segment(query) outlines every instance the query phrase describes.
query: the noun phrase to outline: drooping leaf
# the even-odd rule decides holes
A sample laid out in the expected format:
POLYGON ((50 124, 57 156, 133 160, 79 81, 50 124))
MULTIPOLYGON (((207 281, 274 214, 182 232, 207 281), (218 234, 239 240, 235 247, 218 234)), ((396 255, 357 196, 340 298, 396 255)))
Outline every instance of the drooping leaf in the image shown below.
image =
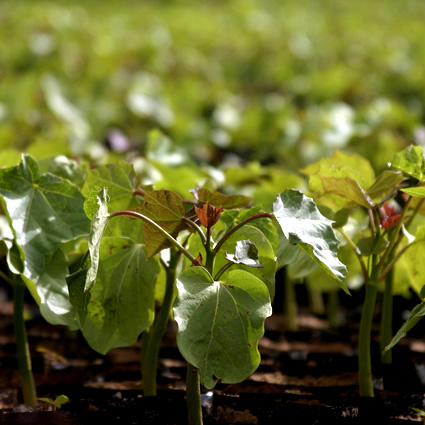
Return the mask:
POLYGON ((423 150, 421 146, 411 145, 402 151, 395 154, 393 160, 391 164, 392 167, 398 169, 406 174, 415 178, 421 182, 425 181, 425 160, 423 150))
POLYGON ((258 250, 255 244, 248 240, 236 241, 235 254, 228 254, 226 251, 226 259, 236 264, 242 264, 251 267, 263 267, 263 264, 260 263, 259 260, 258 250))
POLYGON ((217 191, 212 192, 205 188, 198 188, 198 189, 191 190, 195 197, 198 201, 208 203, 216 207, 221 207, 225 209, 231 209, 242 208, 248 205, 252 200, 252 198, 247 196, 241 195, 226 195, 217 191))
MULTIPOLYGON (((183 219, 185 212, 181 196, 176 193, 167 190, 151 191, 145 190, 143 203, 132 209, 142 214, 153 220, 172 236, 176 237, 179 232, 187 228, 187 225, 183 219)), ((149 258, 161 251, 161 250, 172 246, 168 239, 159 231, 155 227, 148 223, 144 223, 143 226, 147 253, 149 258)))
POLYGON ((264 334, 264 320, 271 315, 271 307, 269 293, 266 286, 258 279, 248 272, 241 270, 234 270, 229 273, 227 279, 223 281, 214 281, 205 269, 198 267, 194 267, 185 270, 179 277, 177 281, 178 293, 174 308, 174 313, 178 326, 177 342, 180 352, 187 361, 200 369, 202 384, 207 388, 213 388, 219 380, 225 383, 240 382, 256 370, 261 359, 257 347, 259 338, 264 334))
POLYGON ((0 170, 0 195, 3 200, 17 243, 25 254, 24 275, 35 282, 44 271, 47 264, 62 243, 71 240, 88 233, 90 223, 83 211, 83 205, 84 199, 77 187, 68 181, 51 174, 40 174, 37 162, 31 157, 23 154, 21 163, 17 166, 0 170))
POLYGON ((90 223, 83 210, 84 199, 77 187, 67 180, 48 173, 42 174, 36 161, 28 155, 22 155, 22 161, 15 167, 0 169, 0 196, 14 235, 14 242, 8 256, 9 264, 17 274, 22 272, 22 276, 36 301, 40 303, 41 314, 50 322, 75 326, 74 312, 68 300, 68 292, 65 281, 67 270, 67 262, 59 248, 62 244, 88 234, 90 223))
POLYGON ((88 308, 88 304, 90 300, 90 291, 86 292, 84 290, 85 285, 87 276, 87 268, 83 268, 66 277, 66 280, 68 288, 70 301, 77 313, 78 328, 81 329, 86 317, 88 308))
POLYGON ((155 281, 159 271, 159 265, 156 259, 147 260, 146 250, 143 244, 135 243, 129 238, 103 237, 99 253, 99 265, 96 283, 90 290, 90 302, 83 298, 78 301, 82 307, 83 312, 80 316, 83 334, 91 347, 97 351, 104 354, 114 347, 122 347, 134 344, 141 333, 152 324, 154 316, 154 291, 155 281), (83 311, 87 305, 87 312, 83 311))
MULTIPOLYGON (((106 227, 109 221, 108 204, 108 196, 106 188, 103 188, 97 195, 98 208, 93 217, 88 241, 91 263, 87 272, 85 288, 87 292, 94 284, 96 280, 99 264, 99 253, 101 241, 106 227)), ((89 205, 93 205, 91 197, 89 199, 89 205)), ((90 206, 90 214, 92 213, 90 206)))
POLYGON ((82 192, 87 197, 94 188, 98 187, 107 189, 109 200, 108 199, 109 210, 112 212, 129 209, 138 203, 134 195, 135 185, 135 173, 132 165, 122 161, 121 161, 116 164, 110 164, 88 171, 86 180, 83 187, 82 192))
POLYGON ((318 268, 318 263, 311 258, 307 253, 297 248, 297 256, 295 260, 288 264, 287 269, 288 276, 292 279, 296 280, 297 279, 302 279, 307 276, 318 268))
POLYGON ((407 332, 413 328, 423 317, 425 314, 425 303, 423 302, 414 307, 410 313, 407 320, 398 331, 390 343, 384 350, 388 350, 394 347, 402 338, 406 336, 407 332))
POLYGON ((398 189, 398 185, 403 181, 403 177, 402 173, 390 170, 386 170, 381 174, 380 174, 373 184, 367 189, 367 193, 374 203, 375 204, 380 204, 386 200, 392 197, 398 189))
POLYGON ((406 193, 414 198, 418 198, 421 199, 425 198, 425 187, 423 186, 419 187, 415 187, 407 188, 400 189, 401 191, 406 193))
POLYGON ((313 200, 307 197, 300 192, 295 190, 287 190, 278 196, 273 206, 273 213, 282 230, 284 235, 291 244, 296 244, 311 257, 334 278, 342 283, 346 276, 347 272, 346 267, 340 261, 337 255, 339 243, 332 227, 332 221, 323 216, 317 208, 313 200))

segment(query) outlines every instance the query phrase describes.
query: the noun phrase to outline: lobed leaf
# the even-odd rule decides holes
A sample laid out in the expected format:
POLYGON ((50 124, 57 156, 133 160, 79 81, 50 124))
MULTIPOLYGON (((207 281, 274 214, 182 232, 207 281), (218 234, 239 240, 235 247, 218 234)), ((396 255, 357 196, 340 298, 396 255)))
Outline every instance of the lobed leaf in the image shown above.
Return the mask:
POLYGON ((219 192, 218 191, 212 192, 205 188, 198 188, 198 189, 191 190, 195 197, 198 201, 208 203, 216 207, 222 207, 225 209, 233 209, 242 208, 248 205, 252 201, 252 197, 241 195, 226 195, 219 192))

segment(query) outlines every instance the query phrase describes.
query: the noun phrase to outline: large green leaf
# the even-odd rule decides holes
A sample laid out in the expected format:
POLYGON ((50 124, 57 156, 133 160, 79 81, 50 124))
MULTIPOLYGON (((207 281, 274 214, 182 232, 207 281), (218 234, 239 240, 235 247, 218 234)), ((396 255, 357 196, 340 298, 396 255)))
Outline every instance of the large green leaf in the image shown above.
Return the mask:
POLYGON ((402 151, 395 154, 393 160, 391 164, 392 167, 400 170, 406 174, 415 178, 421 182, 425 181, 425 160, 423 150, 421 146, 411 145, 402 151))
MULTIPOLYGON (((278 196, 273 206, 273 213, 282 230, 285 237, 291 244, 295 244, 304 251, 334 278, 341 283, 345 279, 347 272, 346 267, 340 261, 337 255, 339 243, 332 226, 332 221, 323 216, 317 208, 313 200, 307 197, 300 192, 295 190, 287 190, 278 196)), ((342 289, 346 289, 344 285, 342 289)))
POLYGON ((137 201, 134 194, 135 186, 135 173, 132 165, 122 161, 121 161, 116 164, 110 164, 88 171, 86 180, 82 189, 82 193, 86 196, 95 188, 107 188, 109 198, 108 203, 110 211, 113 212, 120 210, 125 210, 130 208, 137 204, 137 201))
MULTIPOLYGON (((176 237, 179 232, 187 228, 187 225, 183 219, 185 213, 185 209, 183 205, 182 198, 177 193, 166 190, 150 191, 146 190, 144 193, 144 199, 143 203, 132 209, 142 214, 154 221, 170 234, 171 236, 176 237)), ((150 224, 145 222, 143 226, 147 252, 149 258, 164 249, 173 246, 163 234, 150 224)))
POLYGON ((194 267, 185 270, 179 277, 177 281, 178 295, 174 308, 174 316, 178 324, 177 344, 184 358, 190 363, 200 369, 202 384, 208 388, 213 388, 218 381, 226 383, 239 382, 245 379, 258 367, 260 360, 260 355, 257 347, 259 338, 264 334, 264 320, 271 315, 271 307, 269 293, 266 286, 258 279, 250 273, 243 270, 235 270, 230 272, 226 280, 222 281, 214 281, 205 269, 198 267, 194 267))
POLYGON ((55 323, 63 323, 74 315, 65 311, 71 307, 67 299, 68 295, 65 278, 67 272, 63 258, 55 265, 55 258, 63 257, 58 251, 61 244, 88 234, 90 223, 83 210, 84 198, 76 186, 66 180, 48 173, 41 174, 38 164, 30 155, 22 155, 22 161, 15 167, 0 169, 0 196, 10 223, 23 264, 22 273, 29 287, 34 283, 33 294, 37 300, 42 300, 41 310, 46 319, 55 323))
POLYGON ((90 301, 79 298, 75 301, 80 304, 80 317, 83 335, 93 349, 101 353, 105 353, 115 347, 129 346, 135 343, 139 335, 152 324, 154 316, 154 291, 155 281, 159 271, 159 265, 157 259, 148 260, 144 245, 127 238, 104 237, 99 251, 100 259, 96 282, 90 291, 90 301))
POLYGON ((423 199, 425 198, 425 187, 423 186, 419 186, 421 187, 414 187, 401 189, 401 190, 414 198, 423 199))

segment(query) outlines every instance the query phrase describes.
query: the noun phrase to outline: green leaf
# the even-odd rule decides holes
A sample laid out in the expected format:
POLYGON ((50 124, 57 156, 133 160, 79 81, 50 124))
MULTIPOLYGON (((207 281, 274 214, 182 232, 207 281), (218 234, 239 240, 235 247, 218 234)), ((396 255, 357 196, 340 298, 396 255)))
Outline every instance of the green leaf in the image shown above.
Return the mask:
MULTIPOLYGON (((172 236, 176 238, 180 231, 187 229, 187 225, 183 219, 185 213, 185 209, 181 197, 176 193, 167 190, 151 191, 144 191, 144 199, 143 203, 132 209, 146 216, 154 221, 172 236)), ((152 225, 145 222, 143 225, 146 247, 148 254, 149 259, 162 250, 172 246, 168 239, 152 225)))
POLYGON ((363 238, 358 241, 357 246, 362 256, 378 255, 382 253, 386 249, 390 242, 384 237, 382 236, 377 239, 375 237, 371 237, 363 238))
POLYGON ((307 276, 318 268, 317 262, 312 259, 307 253, 297 248, 297 256, 294 261, 288 264, 288 276, 292 279, 301 279, 307 276))
POLYGON ((46 264, 62 243, 71 240, 88 233, 89 227, 89 221, 85 215, 83 209, 84 199, 76 186, 65 180, 50 174, 40 175, 38 164, 34 159, 27 155, 23 155, 21 163, 17 166, 0 170, 0 194, 3 198, 8 216, 18 244, 23 250, 25 254, 25 276, 35 281, 44 271, 46 264))
POLYGON ((106 227, 109 221, 108 204, 108 197, 106 188, 104 188, 96 195, 98 203, 98 208, 93 217, 91 228, 88 241, 91 262, 90 267, 88 270, 86 278, 85 291, 88 291, 94 284, 96 280, 99 264, 99 253, 101 241, 106 227))
POLYGON ((87 268, 84 268, 73 273, 66 278, 69 294, 69 299, 71 303, 75 309, 77 313, 78 328, 81 329, 85 320, 87 314, 89 301, 90 301, 90 291, 86 292, 84 291, 87 275, 87 268))
POLYGON ((421 199, 425 198, 425 187, 421 186, 422 187, 415 187, 400 189, 401 191, 406 193, 414 198, 418 198, 421 199))
MULTIPOLYGON (((255 245, 258 250, 259 261, 263 266, 259 268, 252 269, 241 263, 233 266, 230 270, 234 270, 236 268, 245 270, 255 276, 268 286, 270 297, 273 298, 275 290, 274 286, 275 282, 276 267, 275 252, 270 242, 261 230, 251 225, 252 221, 249 225, 246 225, 239 229, 227 239, 221 248, 215 259, 214 274, 218 273, 221 268, 227 264, 226 253, 233 250, 237 243, 244 240, 248 240, 255 245)), ((225 278, 229 272, 225 272, 222 277, 225 278)))
POLYGON ((367 194, 365 189, 373 183, 374 179, 374 172, 369 162, 364 158, 359 155, 350 154, 346 154, 337 150, 333 156, 329 158, 324 158, 300 171, 310 177, 308 185, 310 191, 316 195, 321 203, 333 209, 349 208, 359 205, 369 208, 373 206, 373 202, 367 194))
POLYGON ((407 321, 403 324, 387 347, 385 347, 385 350, 388 350, 394 347, 402 338, 406 336, 407 332, 413 328, 423 317, 425 314, 425 303, 422 302, 413 308, 409 315, 407 321))
POLYGON ((291 244, 297 244, 299 248, 304 251, 333 277, 341 283, 345 278, 347 273, 346 267, 340 261, 337 255, 339 243, 332 226, 332 221, 323 216, 319 211, 313 200, 305 196, 301 192, 294 190, 287 190, 278 196, 273 206, 273 213, 282 230, 284 235, 291 244))
POLYGON ((134 194, 135 186, 135 173, 132 165, 122 161, 121 161, 116 164, 110 164, 88 171, 86 180, 83 187, 82 192, 85 196, 89 195, 93 190, 93 188, 102 187, 107 189, 109 199, 108 200, 109 210, 113 212, 121 210, 129 209, 137 204, 137 200, 134 194))
POLYGON ((185 270, 179 277, 177 281, 178 295, 174 308, 174 313, 178 326, 177 342, 180 352, 187 361, 200 369, 202 384, 207 388, 213 388, 219 380, 224 383, 240 382, 256 370, 260 361, 260 355, 258 351, 258 341, 264 333, 264 320, 271 315, 271 307, 269 293, 266 286, 258 279, 250 273, 242 270, 232 270, 225 281, 214 281, 205 269, 198 267, 194 267, 185 270))
POLYGON ((198 189, 191 190, 195 197, 198 201, 208 203, 216 207, 222 207, 225 209, 233 209, 242 208, 248 205, 252 201, 251 197, 240 195, 226 195, 219 192, 218 191, 212 192, 205 188, 198 188, 198 189))
POLYGON ((403 176, 401 172, 397 172, 389 170, 385 170, 375 181, 367 190, 367 193, 374 203, 375 204, 380 204, 386 200, 392 197, 398 189, 398 185, 403 181, 403 176))
POLYGON ((424 182, 425 160, 423 150, 421 146, 411 145, 402 151, 395 154, 391 165, 392 167, 402 171, 406 174, 415 178, 421 182, 424 182))
MULTIPOLYGON (((83 335, 93 349, 103 354, 115 347, 129 346, 135 343, 139 335, 152 324, 154 317, 154 291, 155 281, 159 271, 159 265, 157 259, 147 260, 145 246, 128 238, 104 237, 102 241, 99 253, 99 265, 96 284, 90 291, 90 302, 86 300, 81 293, 77 301, 83 314, 80 315, 83 335)), ((82 284, 78 281, 74 283, 77 287, 82 284)))
POLYGON ((258 250, 254 243, 248 240, 236 241, 235 253, 234 255, 226 253, 226 259, 236 264, 241 264, 245 265, 249 267, 256 267, 260 268, 264 266, 259 261, 258 250))

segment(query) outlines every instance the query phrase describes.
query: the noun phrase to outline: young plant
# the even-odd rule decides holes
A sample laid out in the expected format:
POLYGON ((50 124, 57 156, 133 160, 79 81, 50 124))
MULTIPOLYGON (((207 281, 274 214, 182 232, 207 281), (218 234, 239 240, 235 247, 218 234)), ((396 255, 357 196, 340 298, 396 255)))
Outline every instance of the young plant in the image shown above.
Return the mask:
MULTIPOLYGON (((27 288, 35 300, 39 304, 41 313, 48 322, 76 327, 75 312, 68 300, 68 294, 65 277, 69 272, 68 268, 65 244, 89 233, 89 221, 83 211, 84 198, 77 187, 65 178, 47 172, 43 174, 38 163, 30 155, 22 155, 22 161, 16 166, 0 169, 0 201, 3 212, 1 216, 0 239, 2 265, 0 276, 12 285, 14 292, 14 318, 18 366, 25 405, 37 405, 35 382, 32 373, 30 353, 24 322, 24 295, 27 288)), ((70 161, 65 161, 64 168, 70 168, 70 161)))
MULTIPOLYGON (((177 193, 166 190, 135 190, 131 184, 126 186, 126 197, 142 196, 144 201, 128 209, 120 209, 110 213, 111 204, 118 198, 118 191, 109 192, 106 188, 87 189, 88 196, 85 207, 92 222, 89 244, 90 262, 69 278, 71 301, 79 312, 80 328, 91 346, 104 353, 114 346, 134 343, 139 333, 143 332, 143 378, 146 394, 154 395, 159 345, 173 306, 173 316, 178 325, 177 342, 181 354, 187 361, 187 392, 189 424, 201 424, 200 384, 211 390, 218 382, 240 382, 256 370, 260 361, 257 343, 264 331, 264 320, 272 313, 271 304, 274 294, 274 279, 278 264, 289 264, 302 250, 343 286, 346 270, 337 257, 338 243, 332 228, 332 222, 320 214, 312 200, 295 190, 288 190, 277 197, 272 212, 264 212, 259 208, 245 208, 250 199, 243 196, 228 196, 202 188, 192 191, 196 199, 185 203, 177 193), (161 283, 162 274, 166 286, 162 305, 156 319, 154 315, 155 284, 161 283), (159 265, 165 269, 165 274, 160 273, 159 265)), ((121 165, 107 168, 109 176, 120 174, 121 165)), ((107 173, 105 168, 98 171, 98 175, 107 173)))
POLYGON ((320 160, 302 171, 309 176, 309 188, 315 195, 316 199, 328 216, 335 216, 335 212, 350 217, 351 221, 336 221, 335 226, 358 260, 366 288, 365 300, 362 311, 359 338, 359 389, 362 396, 372 397, 374 393, 373 389, 370 346, 371 340, 371 329, 378 290, 383 290, 383 312, 381 322, 381 340, 382 362, 391 362, 384 350, 392 338, 392 297, 399 284, 393 280, 393 265, 403 264, 400 260, 409 256, 423 239, 423 231, 419 226, 416 232, 416 237, 410 237, 406 229, 420 210, 420 204, 413 206, 412 202, 413 196, 421 197, 422 188, 418 188, 424 181, 425 172, 422 148, 414 145, 395 155, 390 169, 383 171, 377 178, 367 160, 357 155, 348 155, 337 151, 333 157, 320 160), (352 233, 353 221, 364 222, 364 218, 359 217, 359 210, 364 212, 368 222, 368 226, 358 227, 356 232, 352 233))

